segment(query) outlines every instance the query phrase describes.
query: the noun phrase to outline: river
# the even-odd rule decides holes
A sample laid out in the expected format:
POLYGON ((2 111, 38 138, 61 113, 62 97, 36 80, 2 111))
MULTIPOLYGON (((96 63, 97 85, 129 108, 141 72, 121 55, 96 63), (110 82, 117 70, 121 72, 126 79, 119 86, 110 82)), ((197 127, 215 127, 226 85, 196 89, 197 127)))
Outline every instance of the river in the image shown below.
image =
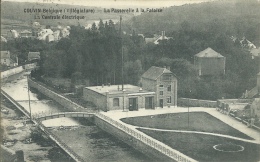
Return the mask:
MULTIPOLYGON (((122 161, 127 162, 138 161, 152 161, 146 157, 146 156, 135 150, 126 144, 120 141, 116 138, 103 131, 93 124, 84 119, 78 120, 76 119, 63 117, 44 121, 42 123, 47 127, 55 134, 61 138, 65 143, 81 156, 84 160, 94 162, 105 161, 115 161, 119 162, 122 161), (59 129, 60 126, 66 127, 69 126, 74 126, 73 129, 59 129)), ((29 112, 28 89, 27 78, 24 72, 12 77, 4 81, 1 86, 3 90, 7 93, 15 100, 20 104, 29 112)), ((63 107, 52 100, 47 98, 36 92, 30 90, 29 94, 31 102, 31 111, 32 115, 40 115, 53 113, 65 111, 63 107)))

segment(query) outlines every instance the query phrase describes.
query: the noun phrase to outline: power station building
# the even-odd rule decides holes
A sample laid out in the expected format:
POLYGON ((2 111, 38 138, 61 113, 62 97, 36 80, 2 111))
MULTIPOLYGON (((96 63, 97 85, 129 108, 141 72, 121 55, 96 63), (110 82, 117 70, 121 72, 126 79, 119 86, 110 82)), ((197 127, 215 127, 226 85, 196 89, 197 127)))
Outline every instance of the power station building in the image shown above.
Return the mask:
POLYGON ((141 79, 142 87, 127 84, 122 86, 123 85, 109 85, 97 86, 85 87, 83 90, 83 99, 87 101, 91 102, 97 106, 101 110, 105 111, 116 110, 131 111, 135 111, 141 108, 150 109, 154 109, 157 107, 168 107, 177 105, 177 79, 175 75, 169 70, 165 68, 155 67, 154 66, 149 69, 143 74, 141 79))
POLYGON ((225 64, 226 58, 217 52, 210 48, 208 48, 200 52, 194 56, 194 65, 196 66, 197 70, 199 76, 205 76, 220 75, 224 75, 225 73, 225 64))

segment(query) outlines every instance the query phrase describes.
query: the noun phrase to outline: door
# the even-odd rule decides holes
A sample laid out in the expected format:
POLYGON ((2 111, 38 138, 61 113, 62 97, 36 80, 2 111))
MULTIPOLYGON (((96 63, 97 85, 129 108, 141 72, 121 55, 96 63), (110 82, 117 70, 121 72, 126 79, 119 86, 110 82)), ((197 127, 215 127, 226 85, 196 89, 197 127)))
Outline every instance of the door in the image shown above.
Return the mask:
POLYGON ((163 99, 160 99, 159 101, 159 105, 162 109, 163 107, 163 99))
POLYGON ((129 111, 133 111, 138 110, 137 99, 138 98, 129 98, 129 111))
POLYGON ((153 104, 154 105, 153 101, 154 103, 154 97, 145 97, 145 108, 148 109, 152 109, 154 108, 153 104))

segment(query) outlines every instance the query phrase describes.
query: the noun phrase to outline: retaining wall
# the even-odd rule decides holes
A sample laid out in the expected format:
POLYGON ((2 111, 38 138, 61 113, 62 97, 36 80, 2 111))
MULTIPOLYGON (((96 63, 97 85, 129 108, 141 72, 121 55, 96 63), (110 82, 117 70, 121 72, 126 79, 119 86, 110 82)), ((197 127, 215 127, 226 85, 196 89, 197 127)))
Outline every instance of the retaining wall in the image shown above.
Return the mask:
POLYGON ((196 99, 184 98, 178 98, 178 106, 182 106, 197 107, 203 107, 216 108, 217 106, 217 101, 203 100, 196 99))
POLYGON ((14 68, 1 72, 1 79, 6 78, 10 76, 15 74, 20 73, 24 70, 22 66, 21 66, 14 68))
POLYGON ((28 77, 28 82, 29 86, 34 88, 38 90, 39 92, 52 99, 61 105, 65 107, 70 111, 78 111, 76 112, 82 111, 87 112, 88 110, 82 106, 79 105, 73 102, 67 98, 57 93, 52 91, 40 84, 36 82, 29 78, 28 77))
POLYGON ((151 158, 157 161, 164 161, 171 162, 169 161, 189 162, 193 162, 197 161, 187 156, 156 140, 147 135, 144 134, 136 130, 126 126, 100 113, 96 113, 96 115, 94 118, 94 122, 98 127, 116 137, 122 141, 151 158))

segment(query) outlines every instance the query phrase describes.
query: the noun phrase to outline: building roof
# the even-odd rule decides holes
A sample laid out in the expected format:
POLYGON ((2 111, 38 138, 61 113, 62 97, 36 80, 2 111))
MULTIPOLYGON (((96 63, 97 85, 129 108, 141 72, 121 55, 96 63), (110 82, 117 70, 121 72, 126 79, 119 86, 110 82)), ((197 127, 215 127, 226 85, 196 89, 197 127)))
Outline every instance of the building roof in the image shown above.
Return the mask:
POLYGON ((260 47, 258 48, 252 48, 250 51, 250 52, 253 56, 258 57, 259 56, 260 58, 260 47))
POLYGON ((142 76, 142 78, 145 78, 155 80, 163 74, 167 73, 169 74, 173 74, 171 71, 165 68, 157 67, 153 66, 149 68, 142 76))
MULTIPOLYGON (((104 86, 96 86, 86 87, 84 88, 89 89, 96 92, 101 94, 106 95, 106 93, 110 94, 114 94, 121 95, 123 94, 122 87, 122 85, 109 85, 111 86, 106 85, 104 86)), ((142 89, 140 89, 140 87, 128 84, 125 84, 124 87, 124 93, 127 94, 144 93, 148 93, 150 92, 142 89)))
POLYGON ((203 57, 206 58, 204 57, 210 58, 208 57, 212 58, 216 58, 217 56, 217 58, 221 57, 225 57, 223 56, 209 47, 208 48, 202 51, 195 55, 197 57, 203 57))
POLYGON ((1 42, 7 42, 7 39, 2 36, 1 37, 1 42))
POLYGON ((10 52, 8 51, 1 51, 1 58, 10 58, 10 52))
POLYGON ((29 52, 28 54, 28 58, 40 58, 40 52, 29 52))
POLYGON ((30 34, 33 33, 27 30, 23 30, 25 31, 21 31, 20 33, 26 33, 30 34))

